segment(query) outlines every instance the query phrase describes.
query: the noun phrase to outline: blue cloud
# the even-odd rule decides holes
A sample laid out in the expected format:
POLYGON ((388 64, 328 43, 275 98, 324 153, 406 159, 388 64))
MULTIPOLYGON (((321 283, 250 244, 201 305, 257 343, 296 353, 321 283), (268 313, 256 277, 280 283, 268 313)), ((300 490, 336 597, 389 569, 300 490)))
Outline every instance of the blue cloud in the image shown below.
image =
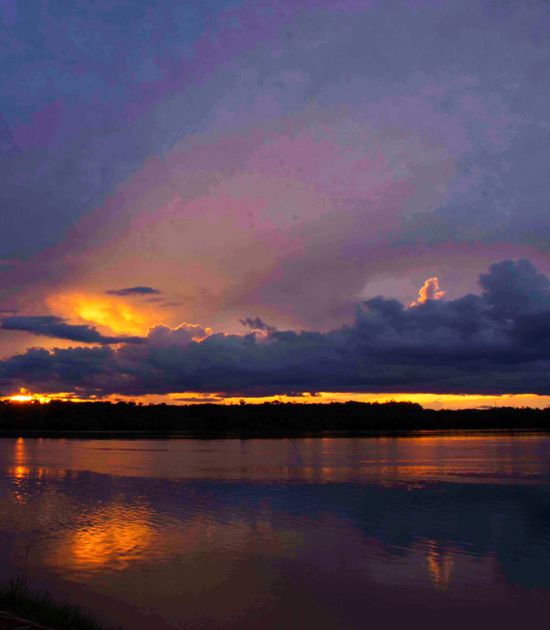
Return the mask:
POLYGON ((28 332, 34 335, 67 340, 84 343, 107 344, 130 343, 139 343, 143 341, 141 337, 119 336, 107 336, 103 335, 94 327, 87 325, 77 325, 67 324, 65 320, 61 318, 53 316, 14 316, 3 319, 0 326, 4 330, 28 332))
POLYGON ((105 291, 106 294, 118 296, 147 295, 158 295, 162 292, 158 290, 151 287, 143 286, 135 286, 133 287, 124 288, 113 290, 109 290, 105 291))

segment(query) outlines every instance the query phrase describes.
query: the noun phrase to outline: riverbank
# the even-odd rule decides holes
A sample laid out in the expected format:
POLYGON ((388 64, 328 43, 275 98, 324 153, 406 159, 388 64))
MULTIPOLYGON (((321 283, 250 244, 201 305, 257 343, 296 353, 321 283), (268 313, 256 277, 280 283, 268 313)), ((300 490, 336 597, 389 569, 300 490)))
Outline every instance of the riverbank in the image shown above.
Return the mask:
POLYGON ((62 604, 55 602, 47 592, 40 593, 32 591, 24 578, 17 578, 6 583, 0 585, 0 630, 15 630, 19 629, 32 630, 114 630, 107 627, 97 620, 89 613, 69 604, 62 604))
POLYGON ((355 402, 319 404, 272 403, 233 405, 207 404, 185 406, 155 405, 141 405, 129 403, 81 402, 20 403, 0 401, 0 435, 15 437, 20 436, 60 435, 77 437, 92 432, 97 436, 114 437, 192 437, 208 438, 225 437, 273 437, 356 436, 402 434, 425 431, 550 431, 550 409, 516 408, 501 408, 458 410, 439 410, 425 409, 417 403, 359 403, 355 402))

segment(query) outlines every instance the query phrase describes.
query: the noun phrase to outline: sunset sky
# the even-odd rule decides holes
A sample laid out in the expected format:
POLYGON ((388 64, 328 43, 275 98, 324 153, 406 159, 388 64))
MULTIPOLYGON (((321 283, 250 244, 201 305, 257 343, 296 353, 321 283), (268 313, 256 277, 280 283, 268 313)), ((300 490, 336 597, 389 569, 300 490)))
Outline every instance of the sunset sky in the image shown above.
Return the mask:
POLYGON ((185 402, 201 400, 284 400, 412 399, 431 406, 550 405, 550 4, 541 0, 506 1, 234 0, 0 0, 0 278, 0 396, 11 396, 21 390, 78 397, 185 402))

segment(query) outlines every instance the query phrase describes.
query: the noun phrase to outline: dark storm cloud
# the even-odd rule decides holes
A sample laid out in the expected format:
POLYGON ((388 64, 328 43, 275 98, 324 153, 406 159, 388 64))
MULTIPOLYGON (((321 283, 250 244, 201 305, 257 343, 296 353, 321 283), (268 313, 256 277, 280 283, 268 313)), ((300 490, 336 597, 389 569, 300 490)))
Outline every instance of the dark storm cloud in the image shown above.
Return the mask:
POLYGON ((276 328, 264 322, 261 318, 257 317, 252 318, 248 317, 244 319, 240 319, 239 321, 243 326, 251 328, 253 330, 258 330, 266 332, 275 332, 276 328))
POLYGON ((61 318, 53 316, 15 316, 6 318, 1 322, 0 327, 4 330, 18 331, 27 332, 35 335, 84 343, 109 344, 126 343, 139 343, 144 340, 139 337, 117 336, 103 336, 96 328, 86 325, 77 325, 67 324, 65 320, 61 318))
POLYGON ((528 260, 523 259, 518 261, 508 260, 490 267, 489 273, 481 274, 479 280, 485 299, 495 312, 506 314, 520 312, 536 312, 550 308, 550 282, 546 276, 536 270, 528 260))
POLYGON ((54 353, 49 353, 46 349, 32 348, 23 354, 12 357, 9 361, 9 365, 3 365, 0 371, 0 382, 2 387, 8 390, 18 387, 28 382, 39 383, 43 386, 45 391, 59 391, 62 383, 64 391, 76 389, 83 391, 83 384, 89 381, 86 391, 92 393, 95 386, 102 392, 106 389, 108 381, 116 375, 109 372, 111 368, 110 361, 112 354, 112 349, 107 347, 95 347, 93 348, 72 348, 68 350, 56 349, 54 353))
MULTIPOLYGON (((201 327, 185 324, 176 329, 160 326, 153 328, 142 344, 125 344, 118 349, 96 348, 45 351, 34 349, 0 362, 0 382, 7 391, 20 384, 46 391, 76 391, 85 395, 168 393, 182 391, 243 395, 325 391, 477 393, 528 393, 550 394, 550 283, 526 260, 498 262, 479 278, 483 291, 480 295, 469 294, 453 301, 429 301, 410 308, 395 300, 377 297, 358 304, 353 324, 325 333, 314 332, 272 331, 267 336, 211 334, 201 327)), ((53 319, 28 317, 25 329, 51 330, 58 325, 57 335, 67 329, 91 342, 98 333, 83 327, 72 327, 53 319)))
POLYGON ((143 286, 135 286, 133 287, 124 288, 113 290, 109 290, 105 291, 106 294, 118 296, 145 295, 160 295, 161 291, 158 290, 151 287, 143 286))
POLYGON ((223 402, 223 397, 215 396, 184 396, 182 397, 178 397, 173 399, 174 402, 193 403, 205 404, 210 403, 219 403, 223 402))

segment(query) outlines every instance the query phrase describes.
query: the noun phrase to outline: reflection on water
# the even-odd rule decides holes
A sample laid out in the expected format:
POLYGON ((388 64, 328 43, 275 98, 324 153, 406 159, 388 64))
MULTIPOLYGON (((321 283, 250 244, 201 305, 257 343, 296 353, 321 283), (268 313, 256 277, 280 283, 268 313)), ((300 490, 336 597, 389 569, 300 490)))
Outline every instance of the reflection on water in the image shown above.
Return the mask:
POLYGON ((429 547, 426 553, 426 557, 429 574, 433 585, 436 590, 444 591, 448 588, 454 566, 454 555, 452 551, 444 549, 435 541, 429 541, 429 547))
POLYGON ((366 608, 371 618, 383 620, 387 627, 398 627, 413 614, 427 627, 440 627, 443 614, 448 628, 467 624, 466 610, 481 620, 486 613, 502 628, 527 622, 530 616, 550 613, 550 572, 550 438, 541 435, 425 436, 413 438, 266 440, 152 440, 134 441, 112 440, 0 439, 0 550, 4 577, 24 567, 36 583, 99 612, 108 620, 136 629, 192 627, 279 628, 283 627, 364 628, 366 608))
POLYGON ((104 567, 115 567, 119 569, 125 568, 145 554, 151 546, 153 535, 153 531, 150 523, 150 512, 135 505, 131 509, 119 504, 114 504, 98 510, 89 523, 70 532, 59 547, 59 557, 55 560, 51 557, 50 561, 69 569, 73 566, 77 566, 86 571, 104 567))

